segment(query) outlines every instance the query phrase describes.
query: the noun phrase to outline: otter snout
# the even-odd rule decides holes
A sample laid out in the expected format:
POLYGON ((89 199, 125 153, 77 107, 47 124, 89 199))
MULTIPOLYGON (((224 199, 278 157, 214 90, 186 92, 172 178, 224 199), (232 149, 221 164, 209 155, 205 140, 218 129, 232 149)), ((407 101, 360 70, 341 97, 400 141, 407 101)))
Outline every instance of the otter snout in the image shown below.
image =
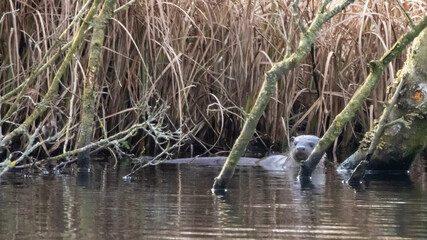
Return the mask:
POLYGON ((306 148, 305 150, 305 147, 297 147, 297 151, 305 152, 306 148))
POLYGON ((294 159, 298 161, 306 160, 308 157, 310 153, 310 152, 305 151, 305 148, 302 148, 302 150, 299 148, 297 149, 293 152, 293 157, 292 155, 293 159, 294 159))

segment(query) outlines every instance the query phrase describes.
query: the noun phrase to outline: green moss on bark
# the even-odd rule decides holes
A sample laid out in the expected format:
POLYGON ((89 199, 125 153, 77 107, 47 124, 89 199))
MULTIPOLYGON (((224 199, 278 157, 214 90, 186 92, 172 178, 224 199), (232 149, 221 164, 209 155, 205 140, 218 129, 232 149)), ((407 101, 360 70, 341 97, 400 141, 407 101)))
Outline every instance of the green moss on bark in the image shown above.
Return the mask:
POLYGON ((90 23, 94 16, 98 7, 100 0, 95 0, 92 5, 86 16, 73 41, 70 48, 68 49, 67 53, 52 82, 46 94, 41 102, 37 106, 30 116, 29 115, 22 124, 7 135, 5 136, 0 145, 0 146, 4 147, 10 143, 14 137, 21 136, 27 128, 30 125, 43 113, 49 108, 52 103, 53 98, 54 98, 58 91, 60 80, 68 68, 74 53, 75 53, 78 48, 83 41, 84 40, 85 32, 89 27, 90 23))
POLYGON ((303 178, 306 177, 310 177, 315 168, 323 155, 336 138, 340 135, 344 127, 354 116, 356 112, 360 108, 371 92, 377 85, 383 70, 396 56, 400 55, 406 46, 416 38, 427 25, 427 14, 422 21, 399 39, 391 49, 386 53, 383 56, 379 61, 374 61, 370 63, 371 72, 362 86, 358 90, 348 104, 335 119, 324 135, 316 146, 312 153, 307 160, 302 162, 299 176, 303 178))
POLYGON ((289 57, 273 65, 273 66, 265 75, 265 79, 255 104, 246 120, 241 133, 236 141, 224 166, 219 176, 215 180, 213 187, 213 189, 219 190, 224 189, 232 177, 235 168, 240 158, 243 154, 247 146, 255 131, 257 124, 269 101, 276 89, 276 83, 279 78, 287 73, 298 65, 304 58, 310 50, 313 43, 318 35, 322 25, 335 15, 341 11, 353 1, 349 0, 330 11, 324 12, 326 2, 322 2, 320 6, 317 15, 308 29, 304 34, 297 50, 289 57))
MULTIPOLYGON (((408 170, 414 159, 427 145, 427 97, 427 29, 424 29, 414 41, 408 53, 408 56, 404 66, 399 72, 394 84, 389 94, 394 94, 399 83, 404 80, 402 90, 398 92, 400 93, 398 100, 387 119, 388 123, 380 138, 380 143, 374 152, 367 167, 368 170, 408 170)), ((349 169, 353 169, 366 155, 366 150, 362 148, 367 146, 365 142, 363 146, 359 147, 358 151, 341 164, 340 168, 349 169)), ((369 136, 365 136, 366 141, 369 140, 369 136)))
MULTIPOLYGON (((90 48, 89 63, 87 68, 88 76, 85 82, 84 81, 83 106, 81 116, 81 121, 78 144, 78 147, 81 148, 91 143, 92 139, 95 113, 95 92, 94 92, 99 74, 99 70, 102 59, 102 48, 104 41, 107 21, 112 15, 117 0, 106 0, 98 17, 95 18, 94 23, 94 28, 90 48)), ((88 168, 90 159, 89 149, 78 154, 78 159, 77 164, 79 168, 88 168)))

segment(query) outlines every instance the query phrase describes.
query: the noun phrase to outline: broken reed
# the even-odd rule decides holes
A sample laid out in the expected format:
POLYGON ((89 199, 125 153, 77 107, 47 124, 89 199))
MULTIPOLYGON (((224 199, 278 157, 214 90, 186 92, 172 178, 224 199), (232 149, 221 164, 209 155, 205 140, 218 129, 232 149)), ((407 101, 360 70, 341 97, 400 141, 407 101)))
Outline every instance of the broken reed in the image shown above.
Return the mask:
MULTIPOLYGON (((185 132, 192 131, 193 145, 202 146, 201 150, 229 150, 240 131, 245 114, 252 107, 262 83, 264 74, 270 67, 272 62, 282 59, 288 51, 295 49, 300 39, 300 31, 293 17, 291 1, 136 1, 129 10, 116 14, 108 29, 97 92, 96 105, 97 113, 95 139, 121 131, 146 118, 146 106, 158 107, 171 106, 166 115, 158 119, 159 123, 174 129, 181 128, 185 132)), ((369 73, 368 62, 379 57, 390 48, 397 38, 409 29, 410 24, 402 8, 394 1, 357 1, 349 7, 347 11, 334 18, 324 27, 309 56, 304 63, 278 82, 277 92, 269 105, 258 126, 258 136, 285 145, 289 137, 298 133, 322 134, 333 119, 341 110, 369 73)), ((3 96, 23 82, 40 63, 50 47, 54 45, 59 34, 67 28, 82 6, 82 1, 62 1, 42 0, 37 2, 18 0, 0 2, 0 9, 3 14, 0 24, 0 95, 3 96)), ((71 118, 71 148, 77 138, 81 107, 82 84, 88 60, 88 36, 85 44, 78 52, 68 70, 61 80, 61 85, 52 110, 42 116, 36 123, 48 126, 53 131, 59 131, 71 118)), ((387 87, 404 61, 402 57, 394 61, 385 72, 379 85, 356 118, 345 130, 341 143, 346 146, 359 133, 366 131, 381 111, 387 87)), ((16 112, 2 127, 3 134, 10 131, 30 114, 45 94, 61 61, 57 61, 53 66, 41 74, 27 91, 16 112)), ((413 21, 417 22, 426 12, 427 4, 421 1, 404 1, 402 5, 413 21)), ((300 2, 299 9, 300 17, 305 24, 310 21, 316 13, 318 1, 300 2)), ((148 153, 153 154, 153 141, 147 136, 139 136, 130 143, 133 150, 149 149, 148 153)), ((0 113, 3 118, 14 99, 1 102, 0 113)), ((64 38, 64 42, 75 36, 77 27, 73 26, 64 38)), ((119 1, 120 6, 127 1, 119 1)))

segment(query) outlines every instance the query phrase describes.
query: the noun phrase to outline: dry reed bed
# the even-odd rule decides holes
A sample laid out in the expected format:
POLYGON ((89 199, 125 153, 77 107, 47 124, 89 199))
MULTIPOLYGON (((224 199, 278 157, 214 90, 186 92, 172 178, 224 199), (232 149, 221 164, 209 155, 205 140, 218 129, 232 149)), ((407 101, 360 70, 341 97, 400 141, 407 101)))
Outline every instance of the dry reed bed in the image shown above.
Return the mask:
MULTIPOLYGON (((263 80, 263 74, 270 68, 271 63, 283 58, 287 51, 295 49, 300 39, 300 31, 293 18, 290 1, 145 1, 139 0, 129 10, 118 13, 110 23, 97 95, 97 130, 94 138, 101 138, 103 126, 109 135, 118 132, 143 119, 146 106, 170 106, 167 116, 159 119, 159 123, 167 124, 171 128, 182 128, 185 132, 192 131, 193 143, 213 151, 229 149, 239 133, 245 113, 252 107, 263 80)), ((331 120, 336 116, 368 74, 367 62, 380 57, 411 25, 396 1, 367 1, 357 1, 344 12, 331 20, 324 28, 306 60, 301 66, 279 81, 277 91, 259 124, 257 136, 286 145, 288 137, 300 133, 310 133, 320 135, 326 130, 331 120)), ((0 95, 5 94, 19 85, 39 63, 57 37, 69 24, 81 7, 82 1, 62 1, 42 0, 36 1, 8 0, 0 2, 0 9, 3 14, 0 24, 0 95)), ((72 133, 76 139, 82 91, 82 79, 85 74, 89 36, 77 54, 68 72, 62 79, 62 84, 55 106, 35 124, 45 124, 60 129, 70 116, 69 107, 73 108, 72 123, 72 133), (74 102, 69 104, 75 86, 74 102)), ((404 61, 404 55, 394 61, 385 72, 380 84, 358 116, 347 128, 342 137, 344 145, 368 129, 373 120, 381 111, 387 87, 404 61)), ((27 92, 17 112, 9 121, 20 124, 45 94, 59 62, 39 76, 36 82, 27 92)), ((427 4, 422 0, 400 2, 415 23, 426 13, 427 4)), ((316 13, 317 1, 300 2, 299 9, 303 23, 309 23, 316 13)), ((153 142, 147 136, 140 136, 131 143, 137 149, 153 149, 153 142)), ((1 115, 5 114, 13 99, 1 104, 1 115)), ((15 126, 10 123, 3 125, 3 135, 15 126)), ((74 26, 65 38, 71 40, 76 30, 74 26)), ((127 1, 119 1, 121 6, 127 1)))

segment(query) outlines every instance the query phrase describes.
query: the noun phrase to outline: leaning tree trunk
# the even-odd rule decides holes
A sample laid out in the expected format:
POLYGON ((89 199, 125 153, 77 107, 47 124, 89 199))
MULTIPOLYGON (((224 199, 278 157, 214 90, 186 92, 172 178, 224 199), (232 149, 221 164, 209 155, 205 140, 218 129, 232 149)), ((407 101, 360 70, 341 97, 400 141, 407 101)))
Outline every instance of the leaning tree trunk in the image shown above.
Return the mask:
MULTIPOLYGON (((414 41, 412 46, 409 51, 407 59, 403 68, 398 74, 394 84, 389 90, 389 95, 388 104, 391 100, 391 96, 396 92, 399 84, 403 81, 402 90, 398 91, 399 96, 395 105, 386 107, 393 107, 388 117, 386 118, 384 128, 379 138, 379 142, 368 162, 366 169, 371 170, 408 170, 414 159, 427 145, 427 38, 427 27, 421 33, 414 41)), ((360 161, 365 159, 370 145, 372 141, 374 130, 367 133, 358 150, 344 162, 340 166, 341 169, 353 169, 358 165, 360 161)))
MULTIPOLYGON (((355 0, 348 0, 333 9, 329 11, 326 11, 326 5, 330 2, 326 0, 321 2, 316 16, 307 31, 300 20, 298 22, 303 33, 304 33, 297 50, 292 55, 277 63, 265 74, 265 78, 259 95, 249 115, 246 120, 241 133, 235 143, 219 176, 214 179, 213 190, 224 190, 234 174, 235 169, 240 158, 243 154, 249 142, 252 138, 255 131, 256 126, 270 99, 275 90, 277 79, 285 75, 302 61, 306 55, 310 50, 312 45, 317 37, 323 24, 347 7, 347 6, 355 0)), ((298 15, 297 9, 295 7, 294 13, 297 17, 298 15)))
POLYGON ((372 61, 370 64, 371 72, 363 84, 354 95, 350 101, 341 112, 336 117, 324 135, 320 140, 307 160, 301 162, 299 177, 302 178, 310 178, 317 165, 326 151, 337 137, 341 134, 344 127, 355 115, 357 110, 360 108, 371 92, 376 86, 384 68, 396 57, 403 51, 406 46, 410 43, 421 33, 423 29, 427 27, 427 16, 426 14, 422 21, 417 25, 412 27, 410 31, 403 35, 399 39, 390 50, 383 55, 379 61, 372 61))
MULTIPOLYGON (((91 143, 92 141, 95 111, 95 95, 94 91, 97 79, 98 79, 102 53, 102 48, 104 40, 107 21, 112 15, 117 0, 106 0, 98 17, 95 18, 94 23, 94 28, 90 48, 89 63, 87 68, 88 76, 84 83, 83 97, 82 101, 83 105, 81 116, 81 121, 78 144, 78 147, 81 148, 91 143)), ((78 159, 77 164, 80 169, 88 168, 90 159, 89 153, 89 149, 78 154, 78 159)))

